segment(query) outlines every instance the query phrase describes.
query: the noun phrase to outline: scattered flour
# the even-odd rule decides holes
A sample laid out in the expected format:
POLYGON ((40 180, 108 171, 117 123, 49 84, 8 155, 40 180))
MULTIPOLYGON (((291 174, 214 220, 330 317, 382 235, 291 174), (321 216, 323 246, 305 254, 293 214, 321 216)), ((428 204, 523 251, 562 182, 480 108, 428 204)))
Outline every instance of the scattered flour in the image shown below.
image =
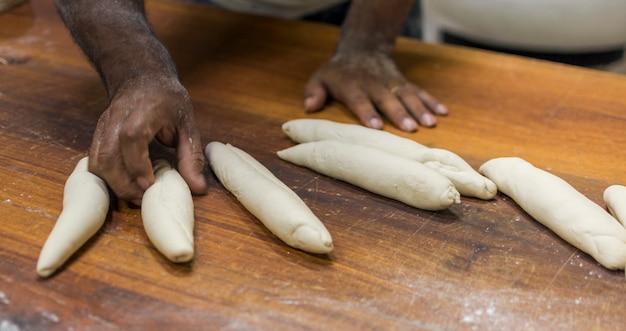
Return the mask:
POLYGON ((0 321, 0 331, 20 331, 19 327, 15 324, 12 322, 8 320, 4 320, 0 321))

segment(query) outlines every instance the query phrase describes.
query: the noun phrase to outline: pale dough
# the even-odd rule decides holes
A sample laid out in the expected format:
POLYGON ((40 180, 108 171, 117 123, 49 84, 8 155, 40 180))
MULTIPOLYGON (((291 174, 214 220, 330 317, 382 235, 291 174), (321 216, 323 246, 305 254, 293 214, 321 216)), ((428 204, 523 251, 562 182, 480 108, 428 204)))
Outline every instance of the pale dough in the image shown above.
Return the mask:
POLYGON ((562 238, 591 256, 604 266, 610 269, 623 269, 626 265, 626 229, 601 207, 583 195, 562 179, 550 173, 535 167, 531 164, 519 158, 510 157, 492 159, 483 164, 479 170, 486 176, 495 182, 499 190, 510 197, 531 216, 554 232, 562 238))
POLYGON ((493 198, 497 192, 496 185, 490 180, 482 176, 460 157, 454 153, 444 149, 429 148, 412 140, 398 136, 388 132, 369 128, 359 125, 339 123, 320 119, 295 119, 283 124, 282 129, 284 133, 297 143, 301 143, 324 140, 336 140, 376 148, 406 158, 419 162, 449 178, 461 195, 488 200, 493 198))
POLYGON ((333 249, 333 243, 330 233, 297 194, 277 178, 266 168, 254 158, 242 150, 231 145, 218 142, 211 142, 206 147, 205 154, 213 171, 222 184, 239 200, 241 204, 264 224, 271 232, 288 245, 308 252, 321 254, 330 253, 333 249))
POLYGON ((620 185, 611 185, 604 191, 603 198, 606 204, 608 209, 613 216, 625 226, 626 226, 626 186, 620 185))
POLYGON ((298 165, 306 167, 328 176, 342 180, 377 194, 400 201, 414 207, 427 210, 441 210, 461 201, 459 193, 449 179, 420 163, 389 153, 374 148, 332 140, 323 140, 314 142, 302 143, 278 152, 278 156, 282 159, 298 165))
POLYGON ((48 277, 53 273, 90 238, 100 229, 106 218, 109 208, 109 195, 107 187, 103 180, 88 171, 88 157, 84 157, 77 164, 75 168, 66 181, 63 196, 63 208, 39 255, 36 270, 41 277, 48 277))
POLYGON ((167 161, 160 159, 153 162, 155 181, 145 192, 142 199, 141 212, 144 228, 149 239, 160 252, 170 260, 174 262, 188 262, 194 257, 194 241, 193 237, 194 219, 194 206, 191 191, 182 177, 167 161))

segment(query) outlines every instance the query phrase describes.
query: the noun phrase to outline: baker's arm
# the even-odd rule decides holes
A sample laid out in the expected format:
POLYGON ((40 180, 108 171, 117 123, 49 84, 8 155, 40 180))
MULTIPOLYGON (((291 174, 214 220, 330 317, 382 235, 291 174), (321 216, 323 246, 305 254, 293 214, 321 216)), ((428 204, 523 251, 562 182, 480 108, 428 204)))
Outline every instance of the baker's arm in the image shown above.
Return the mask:
POLYGON ((205 163, 197 124, 187 90, 181 84, 174 64, 168 51, 154 33, 145 17, 143 0, 116 0, 56 0, 57 8, 76 41, 99 72, 109 94, 110 104, 98 121, 90 149, 89 170, 104 179, 119 198, 140 204, 143 193, 154 181, 148 150, 149 143, 155 138, 167 146, 175 147, 178 160, 178 169, 194 193, 206 193, 206 183, 203 173, 205 163))
POLYGON ((377 109, 399 128, 406 131, 415 131, 419 125, 431 127, 437 123, 435 115, 446 115, 448 111, 446 107, 426 92, 405 79, 391 58, 394 49, 396 37, 400 32, 413 0, 354 0, 342 27, 337 47, 334 56, 319 67, 312 75, 305 88, 305 111, 320 111, 329 95, 342 102, 355 114, 364 125, 375 128, 382 128, 383 123, 377 109))

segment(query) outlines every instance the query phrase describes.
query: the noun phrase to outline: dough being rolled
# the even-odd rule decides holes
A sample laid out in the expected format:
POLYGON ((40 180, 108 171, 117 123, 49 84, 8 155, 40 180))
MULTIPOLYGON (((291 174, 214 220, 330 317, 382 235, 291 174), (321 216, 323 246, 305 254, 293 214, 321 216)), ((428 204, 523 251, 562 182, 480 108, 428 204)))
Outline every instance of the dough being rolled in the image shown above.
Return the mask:
POLYGON ((278 156, 282 159, 298 165, 306 167, 331 177, 342 180, 377 194, 400 201, 414 207, 427 210, 441 210, 461 201, 459 193, 449 179, 420 163, 389 153, 374 148, 332 140, 324 140, 315 142, 302 143, 278 152, 278 156))
POLYGON ((583 195, 562 179, 536 167, 520 158, 509 157, 492 159, 483 164, 479 170, 486 176, 495 182, 499 190, 510 197, 531 216, 571 244, 590 255, 605 267, 611 269, 624 269, 626 265, 626 229, 601 207, 583 195))
POLYGON ((52 274, 91 237, 100 229, 106 218, 109 208, 109 194, 105 182, 101 179, 88 171, 88 157, 84 157, 77 164, 75 168, 66 181, 63 196, 63 208, 40 253, 36 268, 38 274, 42 277, 47 277, 52 274))
POLYGON ((194 219, 194 206, 191 191, 182 177, 166 160, 160 159, 153 162, 155 181, 145 192, 142 199, 141 212, 144 228, 149 239, 157 249, 172 262, 188 262, 194 257, 194 241, 193 237, 194 219))
POLYGON ((271 232, 288 245, 308 252, 320 254, 330 253, 333 249, 333 242, 330 234, 322 223, 313 213, 297 194, 272 174, 268 169, 247 153, 231 145, 218 142, 210 142, 205 149, 205 154, 213 171, 225 188, 231 192, 247 210, 260 220, 271 232))
POLYGON ((339 123, 320 119, 296 119, 284 123, 282 127, 283 132, 295 142, 302 143, 324 140, 335 140, 362 145, 378 149, 422 163, 438 172, 451 180, 461 195, 488 200, 493 198, 497 192, 496 185, 490 180, 481 175, 459 156, 447 150, 427 147, 412 140, 401 137, 388 132, 369 128, 359 125, 339 123))
POLYGON ((603 194, 603 198, 606 204, 609 211, 616 219, 622 223, 622 225, 626 226, 626 186, 620 185, 612 185, 605 190, 603 194))

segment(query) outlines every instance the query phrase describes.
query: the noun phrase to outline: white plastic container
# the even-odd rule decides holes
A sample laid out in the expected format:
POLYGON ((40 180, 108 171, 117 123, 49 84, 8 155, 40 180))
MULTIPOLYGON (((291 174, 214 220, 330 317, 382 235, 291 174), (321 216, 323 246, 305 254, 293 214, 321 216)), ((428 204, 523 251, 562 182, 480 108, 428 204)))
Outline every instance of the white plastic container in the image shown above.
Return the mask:
POLYGON ((442 31, 446 31, 469 40, 487 45, 529 51, 560 52, 595 52, 622 49, 626 43, 626 0, 422 0, 423 39, 429 42, 441 42, 442 31))

